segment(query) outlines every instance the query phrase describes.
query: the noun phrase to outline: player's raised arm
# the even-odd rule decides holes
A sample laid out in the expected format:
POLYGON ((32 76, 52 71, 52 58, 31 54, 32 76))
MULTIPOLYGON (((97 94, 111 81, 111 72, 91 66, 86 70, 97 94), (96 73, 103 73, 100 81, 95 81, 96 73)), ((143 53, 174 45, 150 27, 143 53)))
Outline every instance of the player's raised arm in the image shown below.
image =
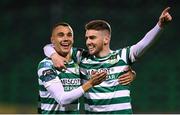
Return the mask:
POLYGON ((161 14, 159 18, 159 20, 155 27, 148 32, 143 38, 143 39, 136 44, 131 47, 130 53, 129 57, 131 61, 132 59, 132 63, 133 62, 139 58, 153 43, 157 40, 158 36, 161 32, 162 28, 168 23, 171 22, 172 18, 169 12, 170 7, 168 7, 164 9, 161 14))

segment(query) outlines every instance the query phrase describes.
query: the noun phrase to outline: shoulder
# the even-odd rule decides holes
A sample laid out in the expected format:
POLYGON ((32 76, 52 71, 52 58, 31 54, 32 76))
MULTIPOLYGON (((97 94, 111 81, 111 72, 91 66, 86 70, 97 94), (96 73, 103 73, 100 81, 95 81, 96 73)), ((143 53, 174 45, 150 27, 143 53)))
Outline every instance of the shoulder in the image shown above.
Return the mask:
POLYGON ((75 55, 82 54, 85 50, 86 49, 73 47, 72 50, 72 54, 75 55))
POLYGON ((49 68, 53 66, 52 60, 49 58, 44 58, 43 60, 39 62, 38 66, 38 70, 42 68, 49 68))
POLYGON ((128 46, 117 50, 118 53, 121 59, 125 61, 127 64, 131 64, 131 61, 129 60, 130 50, 131 46, 128 46))
POLYGON ((39 77, 41 77, 47 74, 48 75, 56 73, 54 72, 56 71, 50 58, 46 58, 42 60, 38 65, 37 72, 39 77))
POLYGON ((114 51, 120 55, 120 56, 124 54, 125 55, 129 55, 130 50, 130 46, 126 46, 128 47, 121 48, 114 51))
POLYGON ((79 62, 82 58, 90 56, 89 55, 88 51, 84 50, 86 49, 80 48, 73 48, 72 58, 75 60, 77 60, 79 62))
POLYGON ((91 56, 87 50, 84 50, 82 53, 82 58, 90 57, 91 56))

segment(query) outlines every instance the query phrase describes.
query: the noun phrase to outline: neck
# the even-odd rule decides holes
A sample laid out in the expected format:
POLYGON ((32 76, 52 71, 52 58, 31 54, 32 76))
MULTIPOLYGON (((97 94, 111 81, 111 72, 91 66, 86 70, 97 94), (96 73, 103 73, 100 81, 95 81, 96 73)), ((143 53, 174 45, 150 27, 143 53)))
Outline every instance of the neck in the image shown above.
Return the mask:
POLYGON ((68 53, 69 54, 64 57, 67 61, 71 61, 71 55, 72 54, 68 53))
POLYGON ((111 51, 109 47, 107 48, 105 48, 100 52, 96 55, 94 56, 99 57, 104 57, 108 55, 109 55, 110 51, 111 51))
POLYGON ((71 61, 71 52, 67 53, 58 52, 59 55, 63 57, 68 61, 71 61))

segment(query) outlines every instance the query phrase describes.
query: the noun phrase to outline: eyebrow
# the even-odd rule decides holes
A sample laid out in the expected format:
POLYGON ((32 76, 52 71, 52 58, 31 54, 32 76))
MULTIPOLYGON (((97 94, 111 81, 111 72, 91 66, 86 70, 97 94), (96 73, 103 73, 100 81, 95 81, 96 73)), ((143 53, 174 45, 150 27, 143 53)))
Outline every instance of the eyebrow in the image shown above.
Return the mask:
POLYGON ((93 35, 89 35, 91 36, 85 36, 86 40, 88 38, 95 38, 97 36, 93 35))

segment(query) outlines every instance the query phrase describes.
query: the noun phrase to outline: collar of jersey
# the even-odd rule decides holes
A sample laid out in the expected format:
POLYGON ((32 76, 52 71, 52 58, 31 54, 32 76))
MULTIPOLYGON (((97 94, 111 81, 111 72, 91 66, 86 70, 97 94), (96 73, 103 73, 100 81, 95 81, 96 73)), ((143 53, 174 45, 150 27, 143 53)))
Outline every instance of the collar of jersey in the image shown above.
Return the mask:
POLYGON ((99 61, 107 60, 108 58, 112 56, 113 53, 114 55, 114 51, 110 50, 110 52, 107 56, 99 57, 93 56, 93 59, 99 61))
POLYGON ((74 62, 73 58, 72 60, 73 48, 71 48, 70 53, 70 55, 71 61, 68 61, 67 64, 73 64, 74 62))

